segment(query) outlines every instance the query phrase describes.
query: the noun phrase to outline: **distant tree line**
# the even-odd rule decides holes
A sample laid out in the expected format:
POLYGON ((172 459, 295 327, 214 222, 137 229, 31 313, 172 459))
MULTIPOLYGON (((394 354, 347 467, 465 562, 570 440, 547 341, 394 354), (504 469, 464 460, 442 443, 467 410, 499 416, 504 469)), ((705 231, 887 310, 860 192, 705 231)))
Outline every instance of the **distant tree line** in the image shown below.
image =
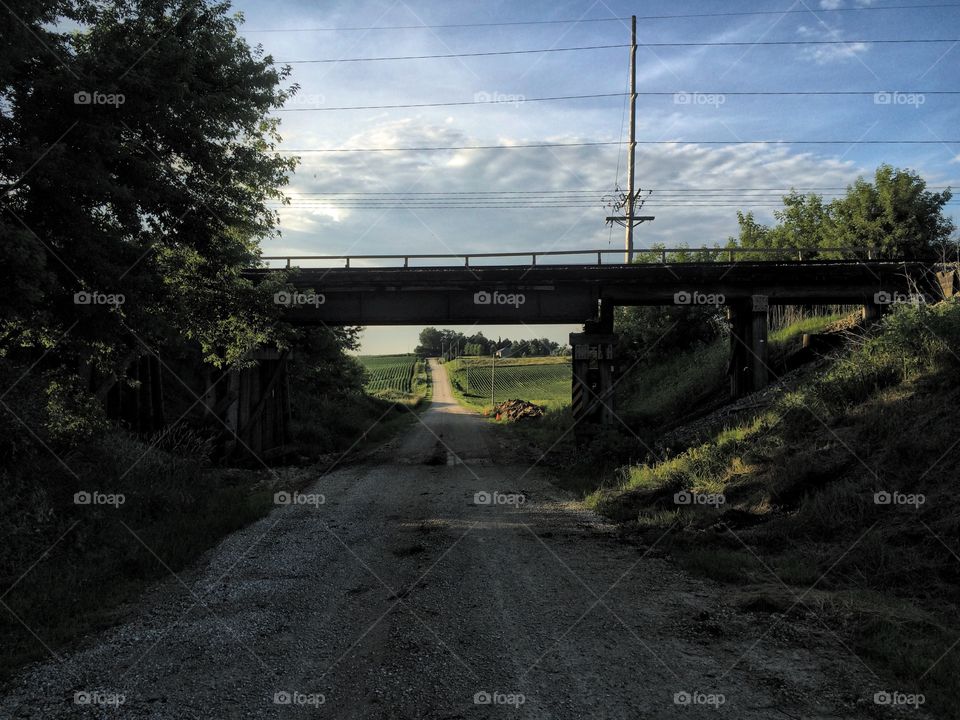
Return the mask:
POLYGON ((570 350, 566 347, 546 338, 518 340, 503 338, 495 340, 488 338, 481 332, 468 336, 452 330, 429 327, 421 331, 415 353, 422 357, 438 357, 442 355, 449 357, 462 355, 479 356, 488 356, 499 351, 505 356, 516 357, 531 357, 561 355, 570 350))

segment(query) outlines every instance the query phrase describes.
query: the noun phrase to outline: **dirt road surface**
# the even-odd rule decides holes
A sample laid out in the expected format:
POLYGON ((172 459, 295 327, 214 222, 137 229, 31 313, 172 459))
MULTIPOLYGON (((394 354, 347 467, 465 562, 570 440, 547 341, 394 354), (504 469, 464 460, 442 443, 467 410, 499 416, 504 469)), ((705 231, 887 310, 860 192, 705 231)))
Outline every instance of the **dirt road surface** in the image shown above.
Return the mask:
POLYGON ((444 368, 433 362, 434 400, 410 430, 367 457, 316 479, 299 503, 277 507, 269 516, 224 540, 192 569, 155 586, 122 624, 86 641, 64 657, 28 668, 7 690, 0 707, 1 717, 248 718, 631 718, 886 718, 873 693, 887 688, 814 617, 802 622, 736 611, 721 586, 690 576, 646 548, 623 542, 598 517, 584 511, 527 464, 517 464, 485 420, 455 404, 444 368))

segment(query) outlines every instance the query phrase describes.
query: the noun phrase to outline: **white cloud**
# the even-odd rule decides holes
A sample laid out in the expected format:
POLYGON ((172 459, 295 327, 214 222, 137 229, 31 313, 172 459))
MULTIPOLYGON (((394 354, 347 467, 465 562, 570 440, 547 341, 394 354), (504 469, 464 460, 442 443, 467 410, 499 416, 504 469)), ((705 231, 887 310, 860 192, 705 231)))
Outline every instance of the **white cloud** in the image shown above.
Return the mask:
MULTIPOLYGON (((558 249, 592 249, 620 245, 622 232, 605 227, 604 218, 608 213, 597 192, 584 207, 550 207, 479 209, 337 209, 316 200, 300 201, 281 209, 283 238, 265 243, 272 255, 280 246, 311 254, 364 254, 405 252, 411 248, 430 253, 483 252, 558 249)), ((676 188, 772 188, 844 186, 864 171, 854 163, 806 152, 797 153, 785 146, 707 146, 681 142, 637 147, 637 186, 655 189, 645 209, 658 218, 638 231, 638 243, 699 246, 720 243, 736 231, 736 209, 754 210, 760 219, 769 219, 772 208, 745 193, 724 199, 735 204, 719 207, 691 203, 691 196, 673 195, 676 188)), ((499 150, 477 150, 422 153, 334 154, 307 155, 290 188, 298 192, 365 192, 532 191, 553 189, 614 190, 618 148, 614 146, 499 150)), ((443 126, 400 121, 351 137, 352 147, 488 144, 490 139, 463 135, 443 126)), ((594 139, 566 135, 541 140, 563 142, 594 139)), ((500 137, 502 145, 530 142, 526 137, 500 137)))

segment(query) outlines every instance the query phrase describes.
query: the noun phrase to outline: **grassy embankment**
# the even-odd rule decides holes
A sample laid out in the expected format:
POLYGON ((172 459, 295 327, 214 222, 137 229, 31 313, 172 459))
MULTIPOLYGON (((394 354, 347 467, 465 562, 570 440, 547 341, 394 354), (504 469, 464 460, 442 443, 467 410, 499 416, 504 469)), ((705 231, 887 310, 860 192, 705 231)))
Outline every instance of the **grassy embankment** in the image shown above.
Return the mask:
MULTIPOLYGON (((928 307, 899 307, 871 335, 852 341, 826 367, 773 398, 767 406, 710 430, 707 438, 661 460, 621 467, 617 482, 587 495, 587 502, 648 542, 659 542, 686 568, 737 587, 736 596, 745 611, 802 615, 812 611, 825 620, 882 679, 879 684, 928 697, 928 706, 950 718, 960 717, 960 655, 955 624, 960 576, 960 515, 957 511, 960 430, 955 419, 960 395, 960 305, 955 301, 928 307), (686 498, 723 498, 723 504, 682 504, 686 498)), ((667 400, 654 403, 659 412, 672 404, 667 400)))

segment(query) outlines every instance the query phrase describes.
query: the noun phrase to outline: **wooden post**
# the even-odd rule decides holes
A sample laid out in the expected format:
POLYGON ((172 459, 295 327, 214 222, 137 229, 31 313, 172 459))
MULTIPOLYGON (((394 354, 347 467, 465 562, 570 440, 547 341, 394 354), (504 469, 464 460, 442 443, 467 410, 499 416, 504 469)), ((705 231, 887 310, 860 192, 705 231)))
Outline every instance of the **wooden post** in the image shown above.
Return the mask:
POLYGON ((862 306, 861 314, 863 321, 867 323, 871 323, 879 321, 885 312, 887 305, 880 304, 876 302, 867 302, 862 306))
POLYGON ((636 15, 631 18, 630 85, 630 116, 629 127, 628 166, 627 170, 628 182, 625 222, 626 231, 625 240, 625 263, 632 263, 634 246, 633 242, 635 187, 635 160, 636 138, 636 60, 637 48, 636 25, 636 15))
POLYGON ((747 309, 742 301, 732 301, 728 306, 728 320, 730 324, 730 362, 728 368, 730 379, 730 396, 735 399, 741 397, 749 392, 749 387, 752 380, 749 371, 747 348, 752 347, 752 326, 747 309))
POLYGON ((751 390, 757 391, 766 387, 769 381, 768 326, 768 297, 764 295, 752 295, 752 314, 751 351, 749 359, 752 370, 751 376, 752 384, 751 390))

